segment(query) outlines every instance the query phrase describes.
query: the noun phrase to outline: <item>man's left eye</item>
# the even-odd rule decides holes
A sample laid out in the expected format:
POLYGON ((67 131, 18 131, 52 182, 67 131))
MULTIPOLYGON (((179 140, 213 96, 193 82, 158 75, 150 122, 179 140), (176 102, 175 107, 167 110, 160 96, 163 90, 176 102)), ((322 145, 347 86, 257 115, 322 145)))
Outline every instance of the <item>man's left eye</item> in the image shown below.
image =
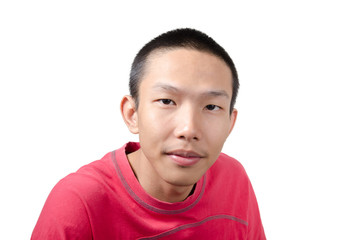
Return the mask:
POLYGON ((206 109, 211 111, 215 110, 219 110, 221 108, 215 105, 210 104, 205 107, 206 109))

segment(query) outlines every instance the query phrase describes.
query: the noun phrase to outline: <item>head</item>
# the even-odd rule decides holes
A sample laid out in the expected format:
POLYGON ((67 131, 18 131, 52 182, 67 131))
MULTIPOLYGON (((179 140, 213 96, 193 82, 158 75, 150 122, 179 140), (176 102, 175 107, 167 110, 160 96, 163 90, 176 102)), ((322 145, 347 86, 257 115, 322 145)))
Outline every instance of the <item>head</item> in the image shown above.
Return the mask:
POLYGON ((125 96, 122 101, 121 106, 123 117, 130 131, 139 135, 141 147, 137 158, 142 167, 134 167, 139 179, 147 175, 147 181, 153 183, 162 182, 177 186, 189 186, 198 181, 217 159, 225 142, 235 123, 237 112, 233 107, 239 86, 236 71, 231 59, 223 49, 210 38, 201 32, 189 29, 182 29, 165 33, 144 46, 137 55, 132 67, 130 86, 132 96, 125 96))
POLYGON ((232 96, 230 104, 230 115, 235 104, 238 92, 239 86, 238 74, 232 59, 224 49, 210 37, 203 33, 197 30, 186 28, 182 29, 178 29, 167 32, 155 38, 149 42, 139 51, 134 60, 131 68, 129 86, 131 96, 134 98, 137 108, 139 103, 139 87, 145 72, 146 67, 149 62, 149 58, 154 52, 161 51, 165 51, 178 48, 192 49, 211 54, 221 59, 229 67, 232 74, 232 96))

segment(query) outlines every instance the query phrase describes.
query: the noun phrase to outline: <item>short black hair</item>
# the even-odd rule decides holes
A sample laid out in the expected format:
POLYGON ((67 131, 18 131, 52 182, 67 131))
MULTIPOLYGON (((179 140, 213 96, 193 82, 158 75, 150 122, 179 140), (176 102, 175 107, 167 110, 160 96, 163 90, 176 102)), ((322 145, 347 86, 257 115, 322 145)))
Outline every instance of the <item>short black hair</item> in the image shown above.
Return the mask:
POLYGON ((201 31, 189 28, 180 28, 163 33, 146 44, 137 54, 132 64, 130 75, 129 87, 131 96, 135 99, 136 107, 138 109, 139 99, 139 86, 145 70, 145 66, 150 55, 152 53, 158 50, 170 50, 180 48, 192 49, 209 53, 219 58, 225 62, 230 69, 232 74, 232 96, 230 106, 230 115, 234 107, 239 87, 239 83, 237 71, 233 62, 226 50, 210 37, 201 31))

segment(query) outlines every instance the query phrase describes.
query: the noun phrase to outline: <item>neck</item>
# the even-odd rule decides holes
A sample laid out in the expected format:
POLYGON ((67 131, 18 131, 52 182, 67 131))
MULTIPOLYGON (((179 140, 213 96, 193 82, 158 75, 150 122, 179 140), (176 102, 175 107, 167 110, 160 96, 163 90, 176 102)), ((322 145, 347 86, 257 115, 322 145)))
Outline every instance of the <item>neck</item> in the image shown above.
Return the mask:
POLYGON ((147 184, 142 184, 142 181, 140 181, 141 186, 145 189, 146 192, 155 198, 162 201, 171 203, 180 202, 184 201, 190 194, 193 188, 193 186, 181 187, 169 186, 165 186, 157 188, 152 186, 147 186, 147 184))
POLYGON ((130 164, 135 175, 143 189, 150 195, 155 198, 162 201, 171 203, 184 201, 193 191, 194 185, 180 186, 174 185, 165 181, 156 174, 155 173, 152 166, 148 161, 143 155, 140 150, 139 150, 127 155, 130 164))

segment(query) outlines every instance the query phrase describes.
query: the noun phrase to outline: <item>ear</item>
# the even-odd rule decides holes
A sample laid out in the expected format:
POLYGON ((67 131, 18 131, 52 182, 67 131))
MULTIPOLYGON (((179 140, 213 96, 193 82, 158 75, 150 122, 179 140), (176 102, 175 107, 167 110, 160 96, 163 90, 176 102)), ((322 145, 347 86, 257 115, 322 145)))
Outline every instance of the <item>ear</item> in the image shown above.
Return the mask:
POLYGON ((230 116, 230 125, 229 134, 231 133, 234 127, 237 117, 238 113, 237 109, 234 108, 230 116))
POLYGON ((131 96, 127 95, 125 96, 124 96, 121 102, 120 107, 122 115, 124 121, 131 133, 136 134, 138 134, 139 133, 138 128, 138 118, 136 106, 134 99, 131 96))

